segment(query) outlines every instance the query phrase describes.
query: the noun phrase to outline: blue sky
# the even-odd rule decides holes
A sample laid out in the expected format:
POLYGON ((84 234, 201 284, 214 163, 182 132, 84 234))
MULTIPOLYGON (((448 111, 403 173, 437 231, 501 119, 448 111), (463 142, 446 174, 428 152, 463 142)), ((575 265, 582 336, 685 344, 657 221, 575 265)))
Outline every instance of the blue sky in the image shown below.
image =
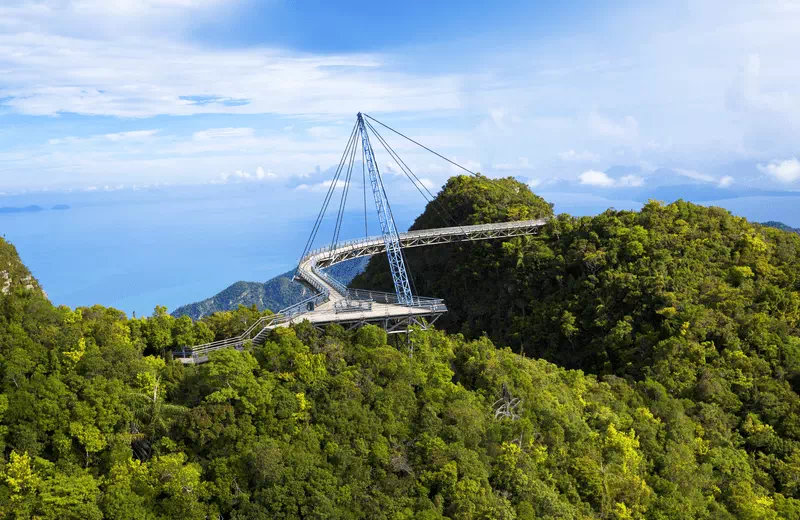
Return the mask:
MULTIPOLYGON (((800 191, 800 69, 797 65, 799 0, 658 2, 475 2, 427 1, 383 2, 275 0, 10 0, 0 7, 0 191, 129 189, 146 185, 248 182, 274 183, 276 198, 284 190, 319 190, 325 179, 323 173, 338 161, 356 112, 367 111, 469 167, 492 176, 515 175, 538 190, 606 195, 609 200, 631 198, 624 194, 679 185, 716 190, 711 198, 725 199, 725 193, 800 191)), ((450 166, 391 139, 414 170, 434 189, 454 172, 450 166)), ((393 167, 386 156, 381 164, 388 173, 393 167)))

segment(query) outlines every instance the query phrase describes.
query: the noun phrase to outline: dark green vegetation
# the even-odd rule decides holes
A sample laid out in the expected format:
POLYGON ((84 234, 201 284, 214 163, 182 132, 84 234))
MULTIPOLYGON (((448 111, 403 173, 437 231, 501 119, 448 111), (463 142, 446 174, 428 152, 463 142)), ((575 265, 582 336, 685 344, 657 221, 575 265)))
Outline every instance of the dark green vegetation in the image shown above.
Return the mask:
MULTIPOLYGON (((172 317, 161 307, 148 319, 129 319, 114 309, 52 307, 7 243, 0 241, 0 264, 12 280, 0 301, 0 518, 211 518, 540 519, 800 518, 800 430, 796 386, 800 381, 800 268, 800 236, 748 223, 721 210, 678 202, 665 207, 652 202, 641 213, 609 212, 594 218, 558 217, 537 237, 409 250, 408 255, 419 293, 446 297, 455 317, 446 326, 466 335, 416 331, 407 345, 370 326, 351 333, 334 326, 322 334, 306 324, 276 332, 262 347, 214 352, 209 363, 191 368, 172 361, 168 351, 185 344, 234 335, 261 315, 253 307, 218 313, 198 321, 172 317)), ((552 209, 521 184, 462 178, 452 179, 440 198, 448 213, 465 223, 544 216, 552 209)), ((439 227, 429 208, 416 226, 439 227)), ((365 276, 381 279, 380 258, 365 276)))
MULTIPOLYGON (((171 313, 174 317, 187 316, 193 319, 197 320, 217 312, 235 310, 241 305, 248 307, 255 305, 258 310, 269 310, 276 312, 297 303, 310 296, 309 290, 301 284, 292 280, 293 270, 268 280, 266 283, 240 281, 233 284, 213 297, 194 303, 181 306, 171 313)), ((333 266, 328 270, 332 276, 343 283, 347 284, 366 267, 367 258, 359 258, 333 266)))
MULTIPOLYGON (((680 201, 666 206, 652 201, 639 212, 608 211, 593 218, 575 218, 563 215, 550 221, 539 237, 517 238, 504 243, 482 242, 407 251, 407 258, 420 294, 432 294, 446 299, 450 312, 443 325, 450 331, 477 338, 485 331, 496 344, 509 345, 515 351, 608 378, 624 378, 650 397, 662 392, 680 400, 678 408, 696 423, 710 451, 693 459, 703 462, 716 478, 750 475, 749 489, 795 497, 800 457, 800 288, 800 236, 752 224, 719 208, 707 208, 680 201)), ((506 193, 485 187, 490 181, 465 178, 450 181, 467 194, 460 215, 466 223, 500 221, 506 216, 486 213, 485 206, 502 207, 506 193)), ((386 284, 385 260, 377 257, 355 284, 386 284)), ((430 206, 414 227, 433 227, 433 211, 430 206)), ((440 195, 446 208, 454 192, 440 195)), ((686 446, 687 438, 673 437, 671 441, 686 446)), ((514 217, 515 205, 508 204, 507 216, 514 217)), ((538 201, 531 211, 542 211, 538 201)))
POLYGON ((781 222, 775 221, 768 221, 761 224, 764 226, 772 227, 774 228, 796 233, 800 234, 800 228, 794 228, 785 224, 781 222))

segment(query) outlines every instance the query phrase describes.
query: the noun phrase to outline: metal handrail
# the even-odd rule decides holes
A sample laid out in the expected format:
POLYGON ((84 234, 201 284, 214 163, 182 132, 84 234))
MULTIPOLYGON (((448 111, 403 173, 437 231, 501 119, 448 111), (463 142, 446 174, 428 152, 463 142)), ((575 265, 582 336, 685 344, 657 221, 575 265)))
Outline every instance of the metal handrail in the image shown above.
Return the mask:
MULTIPOLYGON (((273 315, 260 318, 239 336, 207 343, 176 352, 175 356, 189 353, 194 356, 231 345, 240 345, 249 340, 254 330, 260 326, 256 337, 268 327, 274 327, 292 320, 298 315, 306 312, 308 303, 313 302, 317 304, 330 300, 332 290, 346 299, 365 301, 369 300, 380 303, 391 304, 399 304, 397 296, 392 293, 354 289, 350 289, 317 266, 319 261, 333 257, 335 253, 382 244, 383 236, 377 236, 346 241, 335 246, 324 246, 311 251, 302 258, 296 274, 318 293, 273 315), (303 267, 310 263, 310 271, 303 267)), ((433 236, 464 236, 485 231, 540 227, 546 224, 548 219, 538 219, 522 221, 432 229, 399 233, 400 241, 433 236)), ((434 311, 447 310, 442 299, 414 296, 410 305, 404 306, 427 308, 434 311)))

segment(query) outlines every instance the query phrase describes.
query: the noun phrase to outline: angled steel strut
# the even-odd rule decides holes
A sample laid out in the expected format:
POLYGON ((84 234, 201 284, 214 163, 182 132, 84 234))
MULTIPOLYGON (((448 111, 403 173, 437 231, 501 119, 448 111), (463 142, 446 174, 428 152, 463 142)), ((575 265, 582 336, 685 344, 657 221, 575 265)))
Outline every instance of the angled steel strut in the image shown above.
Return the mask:
POLYGON ((383 238, 398 301, 402 305, 413 305, 413 298, 404 261, 398 233, 390 208, 380 173, 378 168, 362 114, 358 113, 357 122, 373 194, 377 210, 383 238))

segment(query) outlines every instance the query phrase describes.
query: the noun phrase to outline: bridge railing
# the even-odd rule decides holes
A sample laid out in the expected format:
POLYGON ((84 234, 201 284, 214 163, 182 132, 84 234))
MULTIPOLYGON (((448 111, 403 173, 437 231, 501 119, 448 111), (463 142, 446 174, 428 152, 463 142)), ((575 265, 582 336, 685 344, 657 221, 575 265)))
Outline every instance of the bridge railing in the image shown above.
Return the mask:
MULTIPOLYGON (((417 238, 421 237, 470 235, 486 231, 520 229, 540 227, 547 223, 547 219, 535 219, 520 221, 461 226, 404 232, 399 234, 400 240, 417 238)), ((383 242, 383 238, 378 236, 355 239, 336 244, 335 250, 352 249, 357 249, 383 242)), ((325 253, 332 253, 334 249, 330 245, 320 247, 309 252, 301 261, 302 263, 315 256, 325 253)))
POLYGON ((327 292, 314 295, 280 311, 275 314, 261 317, 248 327, 242 334, 234 337, 185 348, 181 350, 172 352, 174 357, 195 357, 206 354, 212 351, 232 346, 237 347, 243 346, 244 342, 251 340, 267 327, 272 326, 277 326, 290 321, 298 315, 307 312, 310 304, 317 305, 327 300, 328 296, 327 292))
MULTIPOLYGON (((396 294, 369 290, 355 289, 348 289, 347 295, 350 299, 357 300, 372 301, 377 303, 390 304, 400 304, 396 294)), ((444 306, 444 300, 442 299, 413 296, 411 304, 403 304, 404 306, 429 308, 435 311, 438 306, 444 306)))
MULTIPOLYGON (((299 276, 318 293, 273 315, 260 318, 249 327, 245 332, 238 336, 183 349, 174 353, 176 357, 197 357, 218 349, 232 346, 241 347, 248 341, 259 335, 264 329, 285 323, 310 310, 310 303, 315 306, 330 300, 331 289, 339 293, 346 299, 354 301, 399 304, 396 294, 368 290, 350 289, 317 266, 320 260, 330 259, 337 252, 357 249, 372 248, 383 243, 383 238, 379 236, 352 240, 341 243, 334 248, 326 246, 315 249, 302 258, 298 272, 299 276), (310 272, 303 267, 310 262, 310 272)), ((505 231, 517 229, 538 228, 546 224, 547 219, 540 219, 505 223, 475 225, 406 232, 400 234, 400 240, 414 241, 416 239, 428 237, 454 237, 476 235, 476 239, 492 237, 481 236, 483 232, 496 230, 505 231)), ((439 299, 414 296, 410 306, 425 308, 435 311, 447 311, 443 300, 439 299)))
POLYGON ((317 266, 315 262, 312 262, 312 269, 314 273, 318 276, 322 278, 329 284, 338 292, 346 296, 348 290, 347 286, 340 282, 317 266))

